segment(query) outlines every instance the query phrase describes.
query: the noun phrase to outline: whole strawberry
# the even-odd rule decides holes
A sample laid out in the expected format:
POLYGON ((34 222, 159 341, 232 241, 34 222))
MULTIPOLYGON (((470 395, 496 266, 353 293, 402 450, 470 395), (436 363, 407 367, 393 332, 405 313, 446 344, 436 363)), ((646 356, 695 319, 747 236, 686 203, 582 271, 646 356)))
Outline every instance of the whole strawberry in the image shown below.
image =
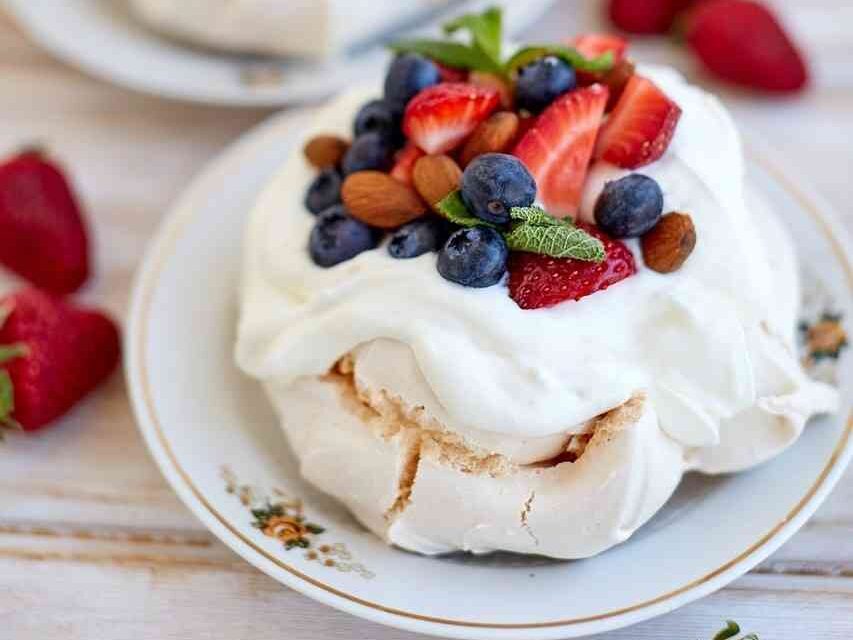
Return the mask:
POLYGON ((696 7, 688 16, 686 38, 688 45, 712 73, 728 81, 748 87, 774 92, 795 92, 804 88, 808 82, 808 70, 803 57, 774 14, 761 3, 750 0, 707 0, 696 7))
POLYGON ((608 14, 612 22, 621 29, 627 32, 639 34, 661 34, 669 31, 679 13, 691 5, 695 0, 609 0, 608 14))
POLYGON ((604 261, 599 263, 573 259, 556 258, 534 253, 516 252, 511 255, 508 267, 510 296, 523 310, 550 307, 568 300, 577 300, 607 288, 636 273, 635 261, 631 252, 621 241, 610 238, 594 226, 579 225, 603 242, 606 256, 604 261))
POLYGON ((26 151, 0 164, 0 263, 42 289, 59 294, 71 293, 80 288, 89 276, 89 249, 86 229, 74 194, 67 180, 58 167, 38 152, 26 151))
POLYGON ((120 353, 119 331, 113 321, 99 312, 76 306, 56 296, 28 287, 4 298, 0 302, 5 317, 0 333, 0 396, 0 425, 19 427, 26 431, 38 430, 65 414, 78 402, 108 377, 118 364, 120 353))

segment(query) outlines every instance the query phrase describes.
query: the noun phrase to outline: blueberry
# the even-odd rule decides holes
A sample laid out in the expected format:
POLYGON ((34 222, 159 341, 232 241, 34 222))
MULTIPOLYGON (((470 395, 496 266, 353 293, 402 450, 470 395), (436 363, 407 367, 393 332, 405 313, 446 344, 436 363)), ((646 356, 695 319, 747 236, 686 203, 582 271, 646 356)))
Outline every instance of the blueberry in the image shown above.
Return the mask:
POLYGON ((355 172, 365 170, 385 170, 390 166, 393 150, 392 143, 384 136, 376 132, 368 132, 355 139, 353 143, 344 156, 342 162, 342 169, 345 176, 355 172))
POLYGON ((607 233, 616 238, 637 237, 646 233, 656 225, 661 216, 663 208, 663 195, 659 185, 655 180, 644 175, 635 173, 614 181, 607 182, 595 205, 594 213, 597 225, 607 233))
POLYGON ((535 181, 523 163, 513 156, 499 153, 487 153, 477 157, 466 167, 461 180, 461 193, 463 200, 470 211, 482 220, 497 224, 508 223, 510 208, 532 205, 537 191, 535 181))
POLYGON ((492 286, 500 281, 507 269, 508 248, 504 239, 498 231, 488 227, 473 227, 459 230, 452 234, 438 255, 437 267, 439 272, 445 279, 465 286, 480 288, 492 286))
POLYGON ((400 140, 401 136, 399 118, 384 100, 372 100, 364 105, 357 114, 354 123, 354 136, 358 137, 365 133, 376 132, 391 140, 400 140))
POLYGON ((333 168, 328 168, 321 171, 312 182, 309 187, 304 200, 305 206, 311 213, 316 214, 341 201, 340 195, 342 180, 338 171, 333 168))
POLYGON ((394 112, 402 114, 409 100, 422 90, 440 82, 440 75, 438 67, 430 60, 418 54, 411 53, 398 56, 394 59, 385 78, 384 91, 385 100, 394 112))
POLYGON ((516 85, 516 102, 517 106, 534 114, 541 112, 556 98, 560 95, 575 88, 576 84, 575 70, 568 64, 555 56, 545 56, 521 68, 518 74, 516 85))
POLYGON ((390 255, 395 258, 402 259, 413 258, 429 252, 436 251, 443 245, 449 234, 449 226, 447 222, 437 217, 427 217, 404 225, 392 234, 388 249, 390 255))
POLYGON ((369 226, 351 217, 343 205, 334 205, 319 214, 315 225, 310 234, 309 248, 310 254, 316 265, 323 267, 330 267, 348 260, 365 251, 375 248, 381 238, 379 233, 369 226))

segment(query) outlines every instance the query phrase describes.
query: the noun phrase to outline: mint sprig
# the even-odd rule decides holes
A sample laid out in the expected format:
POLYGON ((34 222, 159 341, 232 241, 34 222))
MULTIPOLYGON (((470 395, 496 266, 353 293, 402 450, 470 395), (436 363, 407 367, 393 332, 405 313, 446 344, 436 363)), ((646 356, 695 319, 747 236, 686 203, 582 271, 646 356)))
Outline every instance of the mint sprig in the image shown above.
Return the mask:
MULTIPOLYGON (((714 636, 713 640, 728 640, 741 633, 741 628, 736 622, 729 620, 725 628, 720 631, 714 636)), ((759 640, 758 635, 751 633, 743 637, 739 640, 759 640)))
MULTIPOLYGON (((509 250, 536 253, 558 258, 570 258, 587 261, 601 262, 606 257, 602 242, 582 229, 575 226, 570 219, 561 220, 547 213, 543 208, 535 207, 515 207, 510 210, 511 223, 508 229, 502 231, 509 250)), ((484 226, 495 227, 470 213, 457 190, 449 194, 436 205, 439 212, 452 223, 464 227, 484 226)))
POLYGON ((570 258, 586 261, 601 262, 605 257, 604 245, 601 241, 570 222, 557 219, 538 207, 525 207, 523 208, 513 208, 510 213, 511 219, 515 221, 510 230, 504 237, 510 250, 536 253, 558 258, 570 258))
POLYGON ((593 73, 607 72, 615 62, 611 51, 594 58, 588 58, 574 48, 557 44, 542 44, 523 47, 507 60, 503 59, 501 47, 503 41, 501 9, 492 7, 480 14, 472 13, 462 15, 444 25, 445 34, 452 35, 465 30, 469 35, 469 42, 423 39, 400 40, 390 44, 388 48, 398 53, 418 53, 448 66, 475 71, 492 73, 508 79, 522 66, 547 55, 554 55, 565 61, 578 70, 593 73))

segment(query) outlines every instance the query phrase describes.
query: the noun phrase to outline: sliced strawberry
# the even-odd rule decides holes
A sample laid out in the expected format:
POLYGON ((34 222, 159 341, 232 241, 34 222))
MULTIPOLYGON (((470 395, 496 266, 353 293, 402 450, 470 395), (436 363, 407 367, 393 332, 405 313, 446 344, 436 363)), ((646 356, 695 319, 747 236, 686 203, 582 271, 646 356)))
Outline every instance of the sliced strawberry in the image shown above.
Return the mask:
POLYGON ((393 166, 390 172, 392 177, 405 184, 411 186, 412 184, 412 174, 414 165, 419 158, 425 155, 423 151, 414 143, 408 142, 401 150, 396 153, 393 166))
POLYGON ((621 98, 601 131, 596 150, 596 157, 621 167, 634 169, 652 162, 660 158, 668 148, 681 114, 681 108, 666 96, 652 81, 638 75, 633 75, 627 84, 621 98))
POLYGON ((452 67, 443 64, 435 61, 433 61, 438 68, 440 76, 442 82, 465 82, 468 78, 469 73, 467 69, 452 67))
POLYGON ((500 99, 499 92, 494 88, 466 83, 443 83, 426 88, 416 95, 407 105, 403 120, 403 133, 428 154, 437 154, 449 151, 458 145, 484 120, 499 106, 500 99))
POLYGON ((612 52, 614 57, 614 63, 617 63, 623 59, 627 50, 628 45, 628 41, 622 37, 610 34, 604 34, 592 33, 578 36, 571 42, 572 46, 587 58, 595 58, 607 52, 612 52))
POLYGON ((703 3, 690 13, 687 22, 687 43, 711 72, 724 79, 745 86, 775 92, 797 92, 808 84, 808 68, 799 50, 772 12, 757 2, 746 0, 710 0, 703 3))
POLYGON ((604 242, 606 258, 600 263, 571 259, 554 258, 540 254, 513 251, 508 264, 510 297, 523 309, 534 309, 553 306, 567 300, 577 300, 602 290, 636 273, 635 261, 631 251, 621 242, 611 238, 594 226, 579 225, 604 242))
POLYGON ((671 29, 679 13, 689 7, 696 0, 610 0, 608 11, 611 21, 619 28, 630 33, 649 34, 666 33, 671 29))
POLYGON ((549 212, 560 217, 575 216, 580 202, 582 189, 608 97, 607 87, 597 84, 566 93, 555 100, 537 119, 535 123, 518 142, 513 152, 526 166, 533 176, 537 184, 537 197, 549 212))

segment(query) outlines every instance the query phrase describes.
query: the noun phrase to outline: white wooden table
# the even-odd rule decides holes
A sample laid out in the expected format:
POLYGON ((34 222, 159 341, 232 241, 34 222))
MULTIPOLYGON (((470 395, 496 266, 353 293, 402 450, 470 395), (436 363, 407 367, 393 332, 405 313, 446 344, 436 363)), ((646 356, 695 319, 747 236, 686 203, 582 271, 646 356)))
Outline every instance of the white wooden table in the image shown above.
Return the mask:
MULTIPOLYGON (((11 437, 0 451, 0 640, 59 638, 69 640, 159 639, 376 638, 387 640, 415 637, 333 611, 283 587, 246 564, 211 536, 177 500, 147 455, 132 418, 121 376, 116 377, 59 426, 36 437, 11 437)), ((96 237, 99 276, 85 295, 123 317, 132 274, 147 241, 171 202, 200 167, 240 133, 266 116, 266 111, 203 107, 148 98, 89 78, 38 51, 0 9, 0 156, 27 141, 42 140, 69 168, 86 203, 96 237)), ((667 616, 604 637, 608 639, 707 639, 724 618, 735 618, 767 639, 853 639, 853 473, 848 473, 830 500, 801 532, 768 561, 721 592, 667 616)), ((776 0, 811 52, 818 83, 809 95, 794 101, 776 101, 723 92, 744 130, 775 145, 842 213, 850 213, 853 123, 853 2, 776 0)), ((564 0, 537 30, 536 40, 570 34, 589 25, 589 7, 564 0)), ((675 50, 659 45, 640 45, 636 50, 640 59, 681 61, 675 50)))

